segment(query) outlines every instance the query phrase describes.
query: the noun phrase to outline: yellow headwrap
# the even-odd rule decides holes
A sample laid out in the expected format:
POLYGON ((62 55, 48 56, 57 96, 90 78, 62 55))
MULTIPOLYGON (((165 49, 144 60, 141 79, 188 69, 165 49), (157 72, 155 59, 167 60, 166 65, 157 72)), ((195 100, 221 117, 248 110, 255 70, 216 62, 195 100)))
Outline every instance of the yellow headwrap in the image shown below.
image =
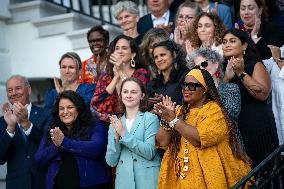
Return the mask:
POLYGON ((207 86, 205 82, 204 78, 201 72, 201 70, 197 69, 193 69, 185 76, 193 76, 200 84, 204 86, 206 91, 207 91, 207 86))

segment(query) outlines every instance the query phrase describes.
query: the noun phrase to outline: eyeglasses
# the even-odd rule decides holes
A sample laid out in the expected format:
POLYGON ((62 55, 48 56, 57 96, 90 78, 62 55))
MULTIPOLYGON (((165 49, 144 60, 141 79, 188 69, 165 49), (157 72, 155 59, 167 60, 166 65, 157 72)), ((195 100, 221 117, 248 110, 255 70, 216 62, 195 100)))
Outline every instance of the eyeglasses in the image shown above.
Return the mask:
POLYGON ((88 40, 88 43, 103 43, 105 40, 103 38, 100 38, 96 39, 88 40))
POLYGON ((187 15, 179 15, 178 18, 178 20, 190 20, 194 18, 194 17, 187 15))
POLYGON ((196 91, 197 86, 198 87, 202 87, 204 86, 198 83, 189 82, 187 83, 188 82, 183 82, 182 85, 183 90, 184 89, 188 88, 188 90, 192 91, 196 91))
POLYGON ((208 65, 208 60, 206 60, 202 62, 201 61, 200 65, 202 68, 206 68, 208 65))

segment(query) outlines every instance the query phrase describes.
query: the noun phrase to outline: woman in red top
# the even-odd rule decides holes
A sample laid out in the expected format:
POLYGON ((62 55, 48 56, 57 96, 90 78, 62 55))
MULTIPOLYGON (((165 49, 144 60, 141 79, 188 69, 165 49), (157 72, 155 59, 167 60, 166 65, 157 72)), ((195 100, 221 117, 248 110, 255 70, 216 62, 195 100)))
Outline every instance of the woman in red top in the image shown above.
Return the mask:
POLYGON ((120 87, 123 80, 132 77, 140 79, 145 85, 149 82, 149 72, 141 62, 139 56, 138 49, 134 40, 130 37, 124 35, 120 35, 114 39, 110 45, 109 49, 109 53, 108 62, 106 70, 106 74, 101 75, 97 83, 96 89, 93 97, 91 103, 91 109, 93 113, 97 116, 103 121, 109 122, 108 117, 113 114, 116 114, 118 105, 118 91, 120 91, 120 87))

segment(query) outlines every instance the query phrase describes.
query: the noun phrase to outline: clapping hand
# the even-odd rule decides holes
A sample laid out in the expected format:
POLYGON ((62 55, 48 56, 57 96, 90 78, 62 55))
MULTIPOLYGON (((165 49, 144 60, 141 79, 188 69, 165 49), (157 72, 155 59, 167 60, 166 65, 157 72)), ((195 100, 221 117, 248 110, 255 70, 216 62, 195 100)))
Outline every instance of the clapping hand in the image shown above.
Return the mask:
MULTIPOLYGON (((55 87, 56 90, 58 94, 64 91, 64 89, 63 84, 61 85, 59 81, 59 78, 54 77, 53 79, 55 87)), ((63 81, 61 82, 63 83, 63 81)))
POLYGON ((50 133, 51 139, 53 143, 56 147, 59 147, 61 145, 64 138, 64 135, 62 131, 57 127, 54 127, 56 128, 50 130, 50 133))
POLYGON ((226 81, 225 82, 231 81, 230 80, 234 77, 235 73, 233 69, 233 62, 231 57, 228 61, 228 62, 225 72, 225 76, 224 80, 228 80, 226 81))
POLYGON ((155 25, 157 26, 154 28, 160 28, 165 30, 169 33, 172 33, 172 27, 173 23, 171 22, 170 21, 168 25, 164 24, 155 25))
POLYGON ((13 113, 16 117, 17 119, 17 121, 24 130, 30 129, 29 128, 31 124, 28 118, 28 109, 27 111, 28 104, 24 105, 26 106, 23 105, 19 102, 15 102, 13 105, 13 113))
POLYGON ((109 62, 111 63, 119 69, 122 65, 122 59, 120 55, 116 52, 115 52, 111 54, 110 57, 109 62))
POLYGON ((186 40, 185 43, 185 47, 187 55, 190 55, 195 49, 196 48, 192 47, 192 44, 190 40, 186 40))
POLYGON ((239 76, 243 71, 244 73, 244 60, 243 58, 239 58, 231 57, 231 59, 230 59, 234 73, 238 75, 239 76))
POLYGON ((119 137, 123 137, 124 133, 125 133, 125 129, 122 124, 121 120, 118 119, 116 115, 112 115, 109 117, 111 122, 111 127, 112 125, 115 134, 114 136, 117 142, 119 139, 119 137))
POLYGON ((168 122, 172 121, 176 116, 176 103, 174 102, 172 102, 171 97, 165 96, 164 98, 163 96, 162 102, 158 103, 154 105, 154 113, 161 117, 161 119, 162 119, 168 122))
POLYGON ((7 128, 8 132, 13 133, 14 133, 15 129, 15 126, 17 122, 17 118, 16 117, 13 113, 12 109, 10 107, 8 102, 7 102, 2 105, 2 114, 3 112, 4 119, 7 124, 7 128))

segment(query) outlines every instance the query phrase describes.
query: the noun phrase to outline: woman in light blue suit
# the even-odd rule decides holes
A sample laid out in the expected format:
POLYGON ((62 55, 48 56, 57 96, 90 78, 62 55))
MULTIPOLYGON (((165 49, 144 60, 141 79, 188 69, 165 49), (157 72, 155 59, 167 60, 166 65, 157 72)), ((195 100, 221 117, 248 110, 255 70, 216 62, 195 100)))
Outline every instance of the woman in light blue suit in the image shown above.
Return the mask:
POLYGON ((121 101, 121 111, 123 115, 119 120, 115 115, 110 116, 111 124, 109 128, 108 142, 106 156, 106 160, 109 166, 114 167, 116 166, 116 170, 115 189, 155 189, 157 186, 157 182, 160 166, 160 159, 155 146, 155 136, 159 127, 159 121, 157 116, 149 112, 145 111, 147 102, 145 86, 143 85, 141 81, 135 78, 128 78, 122 82, 120 93, 121 101))

